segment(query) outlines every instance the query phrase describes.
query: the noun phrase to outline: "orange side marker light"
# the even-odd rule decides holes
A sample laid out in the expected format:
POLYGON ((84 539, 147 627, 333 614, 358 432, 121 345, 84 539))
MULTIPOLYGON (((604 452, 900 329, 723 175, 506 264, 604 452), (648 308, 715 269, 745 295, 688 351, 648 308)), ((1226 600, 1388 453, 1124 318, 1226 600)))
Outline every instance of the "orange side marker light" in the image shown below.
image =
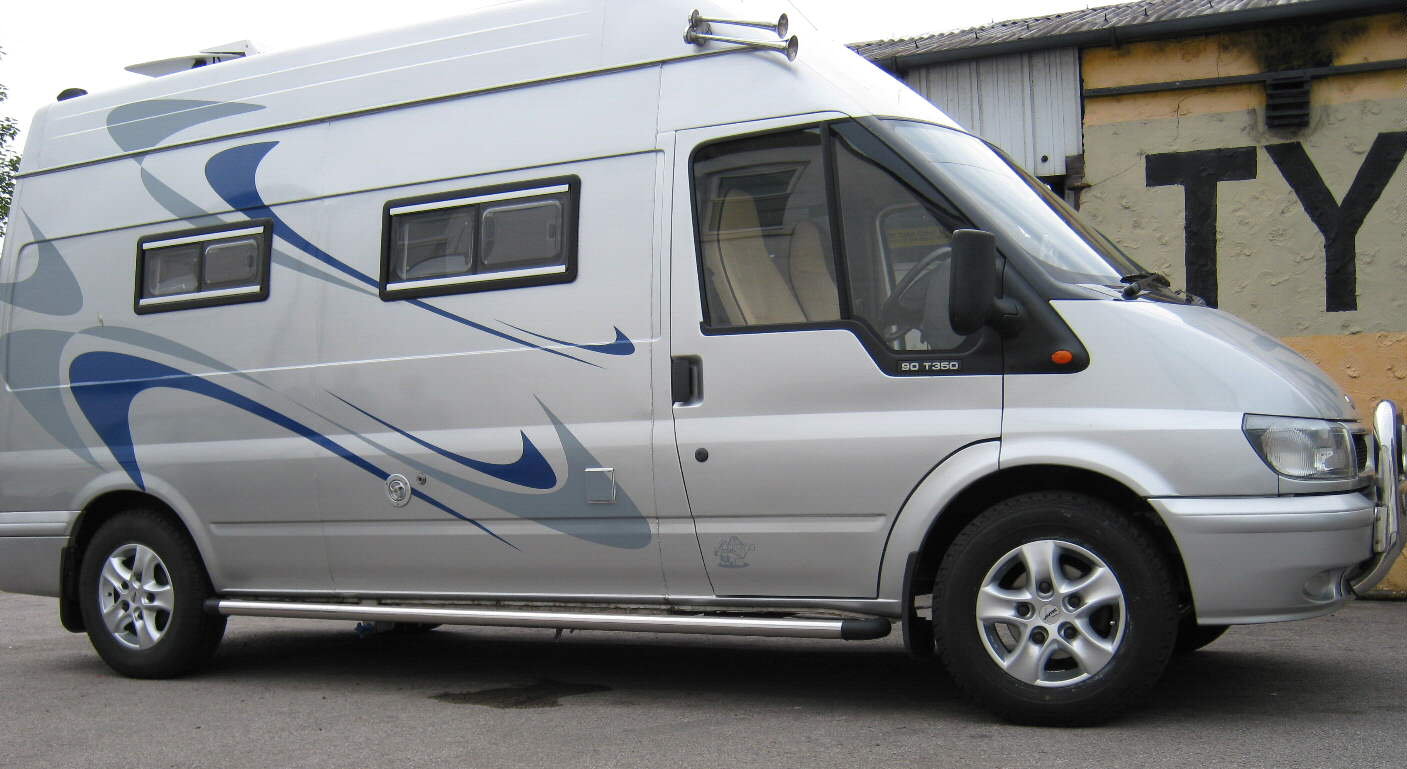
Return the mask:
POLYGON ((1058 365, 1063 365, 1071 363, 1073 360, 1073 354, 1067 350, 1057 350, 1051 354, 1050 358, 1052 362, 1058 365))

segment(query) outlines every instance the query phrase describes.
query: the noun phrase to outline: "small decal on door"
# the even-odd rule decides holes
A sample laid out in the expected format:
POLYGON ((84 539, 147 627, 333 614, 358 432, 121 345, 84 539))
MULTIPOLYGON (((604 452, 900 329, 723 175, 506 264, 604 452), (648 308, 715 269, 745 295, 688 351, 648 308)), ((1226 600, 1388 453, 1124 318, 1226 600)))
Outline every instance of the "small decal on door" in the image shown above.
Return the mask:
POLYGON ((726 539, 720 541, 714 552, 718 559, 718 566, 725 568, 744 568, 749 566, 746 559, 756 548, 754 544, 746 542, 736 536, 731 536, 726 539))

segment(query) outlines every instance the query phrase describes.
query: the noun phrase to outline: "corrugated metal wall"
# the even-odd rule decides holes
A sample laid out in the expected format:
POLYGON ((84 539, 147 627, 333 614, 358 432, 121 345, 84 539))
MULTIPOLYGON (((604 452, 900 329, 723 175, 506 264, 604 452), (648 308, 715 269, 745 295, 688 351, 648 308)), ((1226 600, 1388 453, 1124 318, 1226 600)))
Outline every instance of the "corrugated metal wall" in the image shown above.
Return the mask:
POLYGON ((905 72, 904 81, 964 127, 1001 147, 1026 169, 1039 176, 1066 174, 1065 157, 1082 153, 1079 49, 1066 48, 940 64, 905 72))

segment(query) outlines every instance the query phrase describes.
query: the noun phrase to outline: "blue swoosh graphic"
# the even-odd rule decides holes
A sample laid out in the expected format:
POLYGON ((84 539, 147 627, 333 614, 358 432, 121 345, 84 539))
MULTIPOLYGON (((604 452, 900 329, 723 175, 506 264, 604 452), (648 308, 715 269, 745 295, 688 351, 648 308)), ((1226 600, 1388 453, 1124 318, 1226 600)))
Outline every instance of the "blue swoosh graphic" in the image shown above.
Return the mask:
MULTIPOLYGON (((152 388, 171 388, 202 395, 224 402, 278 425, 304 438, 379 479, 387 478, 388 473, 311 428, 260 403, 208 380, 156 362, 120 353, 98 351, 80 354, 70 363, 69 374, 73 395, 80 409, 116 459, 138 487, 146 490, 131 436, 130 407, 137 395, 152 388)), ((412 490, 413 496, 454 517, 472 524, 497 540, 517 550, 518 548, 480 523, 459 513, 419 490, 412 490)))
POLYGON ((543 455, 521 429, 522 449, 520 458, 512 463, 501 464, 477 460, 454 453, 423 440, 333 393, 329 392, 333 397, 371 419, 431 451, 455 462, 495 478, 523 487, 542 490, 553 488, 557 482, 556 474, 543 455))
MULTIPOLYGON (((380 281, 335 258, 305 238, 285 222, 269 207, 257 190, 256 177, 258 167, 265 157, 279 143, 275 141, 238 146, 216 153, 206 164, 205 175, 212 188, 230 207, 244 212, 252 218, 267 218, 273 221, 275 234, 320 262, 379 291, 380 281)), ((418 299, 408 299, 407 303, 458 323, 529 348, 540 350, 587 365, 597 365, 566 353, 505 333, 426 303, 418 299)), ((525 332, 541 338, 578 348, 602 352, 607 348, 618 349, 623 338, 633 353, 633 345, 617 328, 617 340, 606 345, 586 346, 576 345, 529 332, 525 332)), ((606 354, 630 354, 611 351, 606 354)))
POLYGON ((552 342, 592 352, 618 356, 627 356, 633 354, 636 349, 632 342, 618 327, 614 327, 616 337, 614 341, 603 344, 578 344, 558 339, 522 328, 508 322, 499 320, 503 324, 524 333, 552 342))
POLYGON ((481 502, 579 539, 613 548, 634 549, 646 547, 653 541, 653 533, 648 520, 623 486, 618 486, 616 503, 608 509, 586 502, 587 492, 586 469, 603 465, 541 399, 534 396, 556 433, 567 465, 567 470, 560 486, 546 493, 529 494, 480 483, 420 461, 378 441, 370 434, 357 431, 324 414, 320 417, 387 456, 481 502))

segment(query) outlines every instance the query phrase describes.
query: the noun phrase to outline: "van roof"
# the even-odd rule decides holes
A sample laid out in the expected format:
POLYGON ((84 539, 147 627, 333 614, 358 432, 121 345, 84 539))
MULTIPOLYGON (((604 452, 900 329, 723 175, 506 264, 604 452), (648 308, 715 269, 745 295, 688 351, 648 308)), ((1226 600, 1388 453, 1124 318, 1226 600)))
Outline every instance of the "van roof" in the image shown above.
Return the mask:
MULTIPOLYGON (((229 137, 246 135, 484 93, 746 50, 723 43, 692 44, 683 39, 695 8, 708 17, 774 19, 785 10, 801 40, 800 69, 847 70, 841 80, 865 80, 865 87, 845 90, 874 93, 879 82, 871 80, 871 66, 840 44, 819 34, 786 0, 650 0, 517 0, 489 6, 461 16, 301 48, 229 60, 46 106, 37 113, 22 159, 21 177, 229 137)), ((773 31, 730 27, 713 31, 753 40, 778 40, 773 31)), ((889 103, 909 102, 887 85, 879 88, 889 103)), ((780 54, 754 53, 774 64, 788 64, 780 54)))

